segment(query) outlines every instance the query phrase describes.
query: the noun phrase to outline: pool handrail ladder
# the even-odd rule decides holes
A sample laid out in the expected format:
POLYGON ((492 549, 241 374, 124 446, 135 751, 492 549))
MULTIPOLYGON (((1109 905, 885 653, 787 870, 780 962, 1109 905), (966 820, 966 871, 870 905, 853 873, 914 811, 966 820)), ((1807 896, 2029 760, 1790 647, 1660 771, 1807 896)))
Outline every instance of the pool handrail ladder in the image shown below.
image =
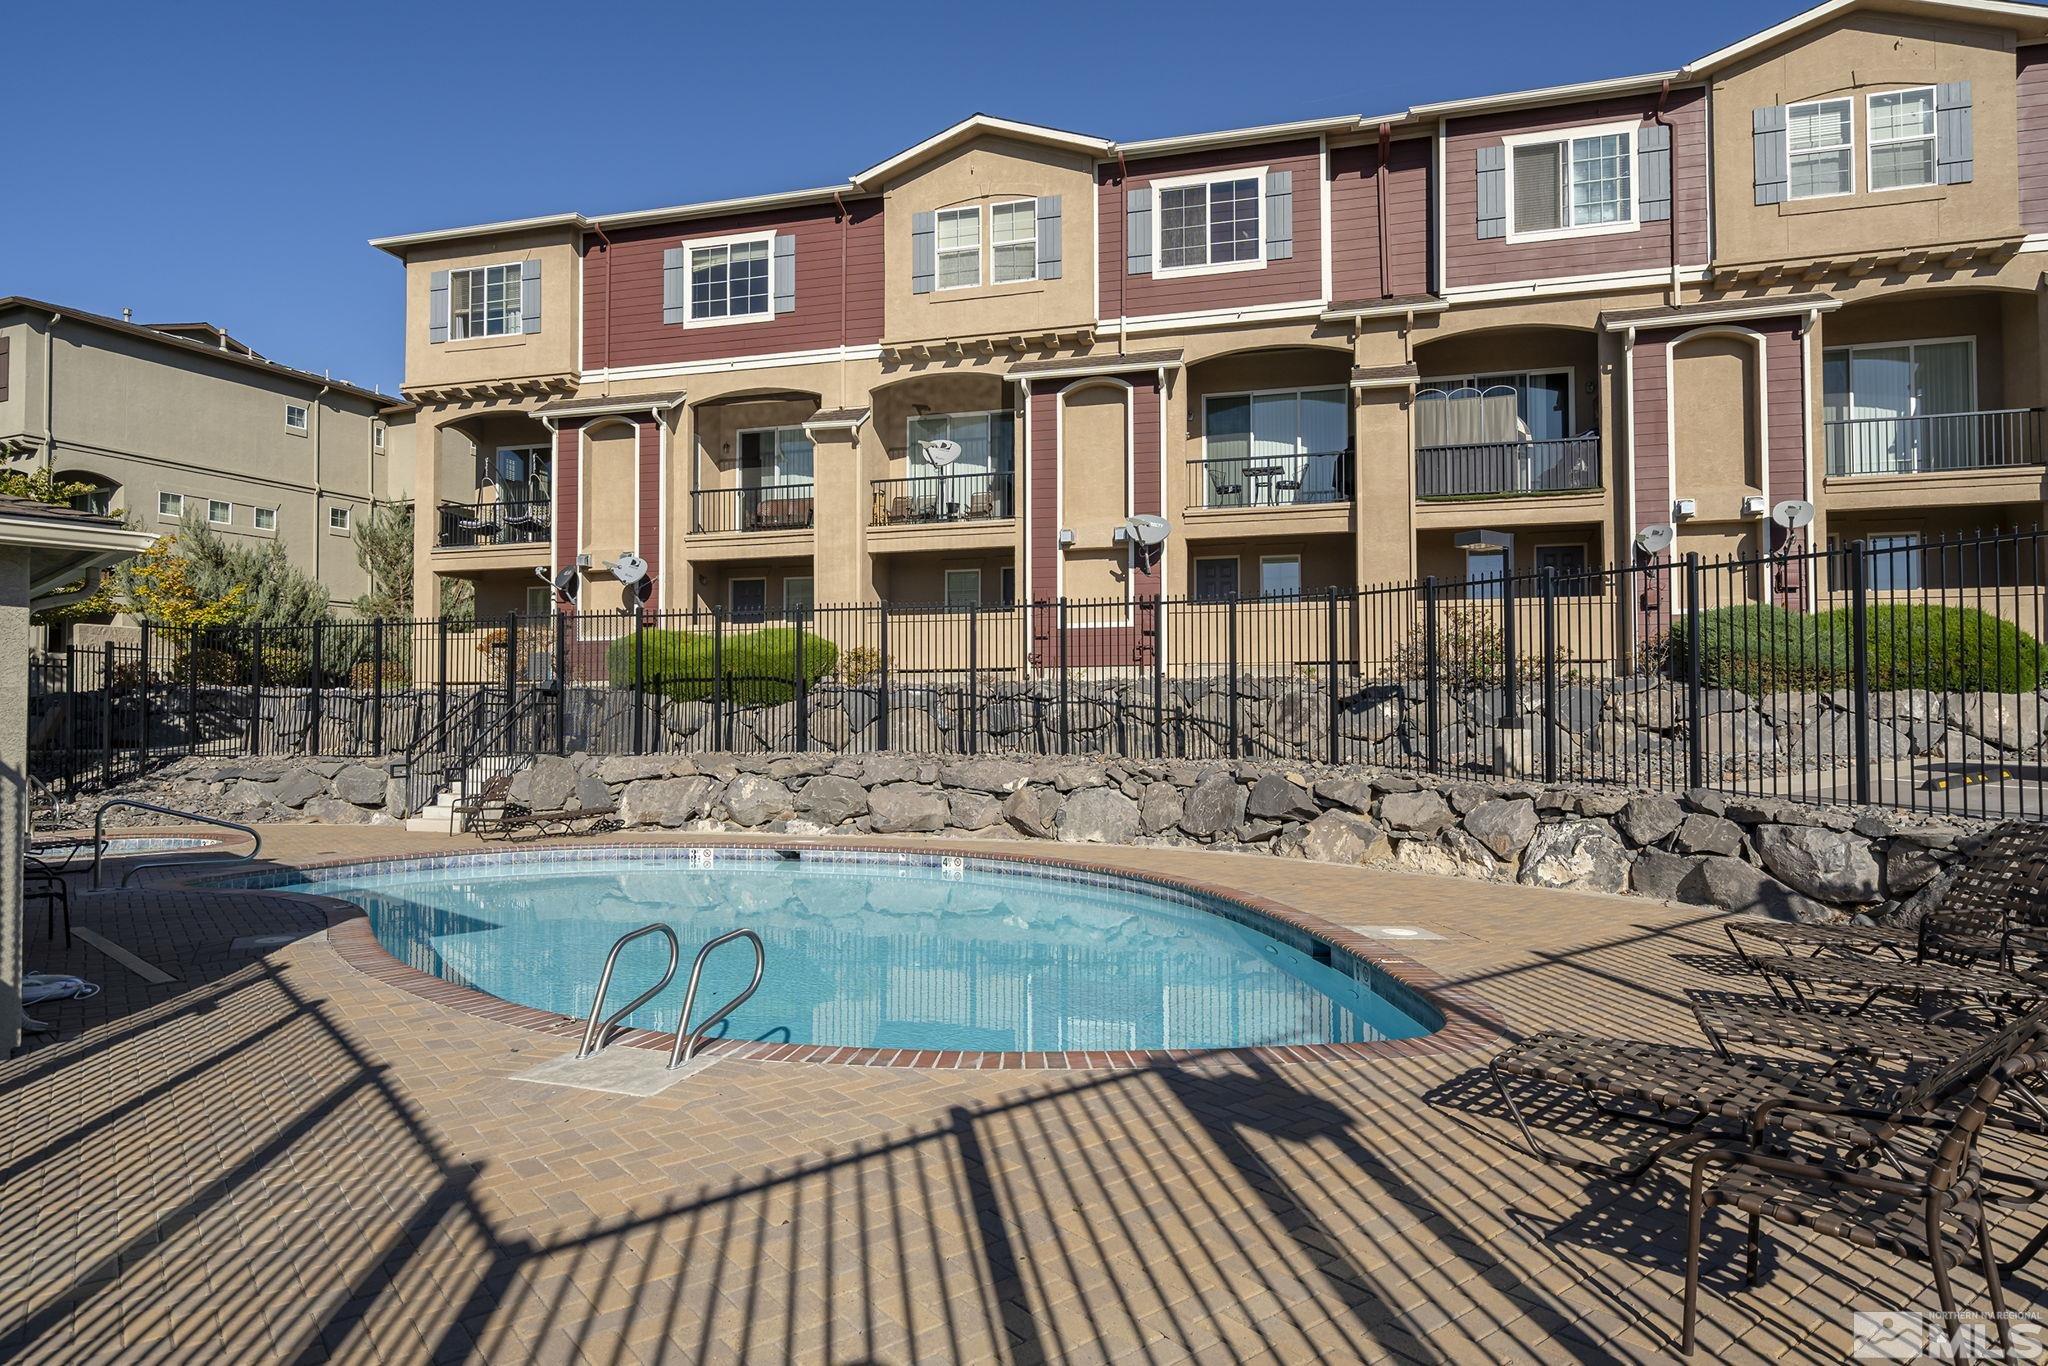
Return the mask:
POLYGON ((95 816, 91 873, 91 889, 97 891, 102 890, 102 866, 107 846, 105 827, 107 812, 117 808, 127 808, 171 817, 233 831, 248 836, 252 842, 249 851, 225 858, 215 855, 144 860, 136 863, 124 870, 119 886, 125 888, 135 875, 146 870, 190 866, 217 866, 224 863, 253 861, 260 855, 262 844, 261 833, 251 826, 217 817, 131 798, 117 798, 102 804, 95 816))
POLYGON ((752 929, 741 927, 706 942, 696 956, 687 986, 682 1012, 679 1018, 668 1066, 673 1069, 694 1056, 709 1030, 726 1019, 759 988, 765 973, 765 947, 759 935, 752 929), (753 977, 747 987, 710 1014, 694 1029, 690 1028, 690 1019, 705 961, 715 948, 744 937, 753 944, 755 961, 753 977))
POLYGON ((679 963, 680 948, 678 939, 672 927, 660 922, 651 922, 621 936, 610 949, 597 985, 586 1028, 575 1058, 581 1060, 602 1049, 609 1040, 613 1028, 625 1017, 658 995, 672 981, 679 963), (648 935, 658 933, 666 939, 668 947, 668 963, 659 981, 600 1023, 599 1016, 619 955, 628 944, 648 935))

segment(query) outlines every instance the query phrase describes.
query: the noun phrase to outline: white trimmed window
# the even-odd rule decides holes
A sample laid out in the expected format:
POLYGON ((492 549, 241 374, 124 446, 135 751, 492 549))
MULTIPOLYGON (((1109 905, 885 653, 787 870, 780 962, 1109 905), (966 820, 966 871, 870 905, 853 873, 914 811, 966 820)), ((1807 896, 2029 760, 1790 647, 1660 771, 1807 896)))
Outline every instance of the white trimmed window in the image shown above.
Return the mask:
POLYGON ((275 531, 277 524, 277 509, 272 507, 257 507, 252 510, 252 521, 255 528, 262 531, 275 531))
POLYGON ((1794 200, 1844 195, 1854 191, 1853 102, 1848 97, 1788 105, 1786 109, 1788 196, 1794 200))
POLYGON ((771 265, 773 246, 772 233, 743 238, 685 244, 688 274, 688 324, 707 325, 763 319, 772 316, 771 265))
POLYGON ((811 611, 814 606, 814 579, 809 576, 789 576, 784 579, 782 587, 783 608, 785 615, 794 618, 797 614, 811 611))
POLYGON ((214 525, 232 525, 232 505, 229 501, 217 500, 209 500, 208 507, 208 522, 214 525))
POLYGON ((308 430, 309 420, 307 407, 301 404, 287 403, 285 407, 285 425, 288 431, 303 434, 308 430))
POLYGON ((1635 125, 1629 124, 1512 137, 1506 140, 1509 161, 1508 196, 1509 240, 1541 240, 1548 237, 1633 230, 1637 213, 1632 176, 1635 125))
POLYGON ((1037 277, 1037 199, 1027 199, 992 205, 990 222, 992 283, 1001 284, 1034 281, 1037 277))
POLYGON ((179 493, 159 492, 159 516, 171 518, 182 518, 184 510, 183 497, 179 493))
POLYGON ((351 524, 351 509, 337 506, 329 508, 328 515, 328 523, 330 530, 341 532, 349 531, 351 524))
POLYGON ((381 454, 385 449, 386 443, 386 424, 380 420, 374 420, 372 426, 372 450, 381 454))
POLYGON ((954 608, 980 606, 982 576, 979 568, 945 569, 943 584, 945 604, 954 608))
POLYGON ((450 339, 520 334, 524 330, 521 304, 522 264, 516 263, 451 270, 449 276, 450 300, 450 339))
POLYGON ((1302 590, 1301 560, 1298 555, 1262 556, 1260 560, 1260 593, 1262 597, 1298 596, 1302 590))
POLYGON ((1221 177, 1155 182, 1155 275, 1257 268, 1263 264, 1265 170, 1234 171, 1221 177))
POLYGON ((1936 181, 1936 96, 1932 86, 1870 95, 1868 99, 1869 189, 1878 191, 1935 185, 1936 181))
POLYGON ((941 290, 974 287, 981 283, 980 207, 967 207, 938 211, 935 224, 936 268, 936 287, 941 290))

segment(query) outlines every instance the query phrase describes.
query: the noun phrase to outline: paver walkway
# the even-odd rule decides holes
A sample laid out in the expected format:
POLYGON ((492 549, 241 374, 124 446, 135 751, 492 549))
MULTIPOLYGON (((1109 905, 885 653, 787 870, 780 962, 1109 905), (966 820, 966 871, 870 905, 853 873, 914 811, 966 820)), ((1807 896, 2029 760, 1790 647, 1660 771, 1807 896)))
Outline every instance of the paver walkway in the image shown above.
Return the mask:
MULTIPOLYGON (((1589 1182, 1524 1157, 1471 1052, 1273 1068, 1216 1059, 1135 1072, 932 1072, 725 1060, 662 1095, 634 1099, 510 1080, 563 1048, 556 1039, 461 1014, 367 977, 325 945, 320 916, 286 896, 163 891, 82 901, 78 921, 180 977, 152 987, 89 948, 31 944, 32 966, 81 973, 107 985, 97 1000, 45 1009, 64 1032, 0 1066, 0 1358, 73 1362, 118 1360, 863 1361, 1630 1361, 1667 1359, 1675 1335, 1683 1196, 1671 1174, 1624 1189, 1589 1182), (238 937, 297 934, 285 947, 235 951, 238 937)), ((1090 859, 1253 891, 1348 924, 1412 924, 1443 935, 1402 950, 1486 996, 1515 1030, 1562 1026, 1694 1041, 1684 989, 1727 984, 1703 969, 1722 942, 1711 914, 1637 901, 1216 854, 1088 848, 1090 859)), ((1850 1343, 1837 1304, 1932 1308, 1923 1273, 1794 1236, 1773 1242, 1763 1287, 1738 1290, 1730 1226, 1713 1241, 1702 1360, 1844 1360, 1850 1343)), ((445 848, 455 841, 379 830, 284 826, 266 834, 278 863, 445 848)), ((2019 1309, 2043 1297, 2032 1270, 2010 1286, 2019 1309)))

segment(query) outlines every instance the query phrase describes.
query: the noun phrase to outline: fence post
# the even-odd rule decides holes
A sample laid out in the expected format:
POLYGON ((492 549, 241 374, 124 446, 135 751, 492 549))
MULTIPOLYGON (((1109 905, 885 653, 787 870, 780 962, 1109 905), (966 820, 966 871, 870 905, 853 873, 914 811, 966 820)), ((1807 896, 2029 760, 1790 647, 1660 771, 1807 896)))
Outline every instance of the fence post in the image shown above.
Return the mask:
POLYGON ((1868 665, 1868 571, 1866 542, 1859 538, 1850 544, 1852 653, 1854 801, 1865 806, 1871 802, 1870 771, 1870 685, 1868 665))
POLYGON ((1521 680, 1518 657, 1518 637, 1513 570, 1510 564, 1504 571, 1501 582, 1501 599, 1503 650, 1503 683, 1506 695, 1503 716, 1505 722, 1512 723, 1520 718, 1519 689, 1521 680))
POLYGON ((380 616, 372 621, 373 668, 372 753, 382 756, 384 750, 385 672, 385 620, 380 616))
POLYGON ((967 721, 964 738, 964 752, 971 755, 977 752, 980 717, 978 630, 979 607, 978 603, 968 606, 968 676, 967 721))
POLYGON ((1063 595, 1058 599, 1056 621, 1058 660, 1057 691, 1059 752, 1063 757, 1070 752, 1069 664, 1068 599, 1063 595))
POLYGON ((1339 726, 1340 708, 1338 692, 1339 666, 1339 630, 1336 587, 1330 585, 1326 590, 1326 641, 1328 653, 1326 722, 1327 726, 1327 760, 1333 765, 1340 762, 1339 726))
POLYGON ((75 793, 79 767, 78 751, 82 749, 77 710, 77 647, 75 642, 67 642, 65 660, 64 703, 67 758, 65 769, 68 790, 75 793))
POLYGON ((808 724, 808 679, 805 664, 806 609, 800 604, 796 610, 794 658, 795 720, 795 747, 798 753, 808 752, 809 729, 808 724))
MULTIPOLYGON (((567 652, 568 643, 565 617, 557 611, 553 614, 554 630, 554 669, 556 690, 555 699, 555 750, 558 756, 566 753, 567 690, 570 679, 567 652)), ((635 612, 636 622, 643 619, 643 614, 635 612)))
POLYGON ((437 619, 436 663, 437 727, 445 733, 442 744, 446 744, 445 730, 448 722, 449 702, 449 624, 445 615, 437 619))
POLYGON ((877 701, 878 707, 876 721, 878 750, 886 752, 890 746, 890 720, 888 699, 890 654, 888 601, 884 598, 879 605, 877 669, 877 701))
POLYGON ((1226 740, 1228 757, 1232 759, 1239 757, 1240 740, 1238 631, 1239 599, 1234 593, 1226 602, 1226 740))
POLYGON ((1546 566, 1544 570, 1542 593, 1541 647, 1544 661, 1543 674, 1543 776, 1546 783, 1557 782, 1557 730, 1556 713, 1558 689, 1556 618, 1557 600, 1557 575, 1554 567, 1546 566))
POLYGON ((200 647, 199 627, 192 627, 187 629, 185 660, 187 671, 187 708, 188 754, 197 754, 199 730, 199 689, 200 647))
POLYGON ((508 747, 515 733, 512 727, 511 715, 516 702, 518 667, 518 618, 516 612, 508 612, 505 623, 506 644, 505 669, 503 680, 503 699, 506 710, 508 747))
POLYGON ((723 663, 724 606, 713 605, 712 692, 712 745, 713 753, 726 748, 724 716, 725 704, 725 680, 723 663))
POLYGON ((1440 735, 1440 667, 1437 612, 1436 608, 1437 578, 1430 574, 1423 583, 1424 626, 1425 758, 1428 771, 1435 773, 1440 771, 1439 739, 1440 735))
POLYGON ((152 630, 149 622, 145 620, 140 623, 140 681, 138 749, 141 762, 146 766, 151 750, 152 703, 151 686, 152 682, 151 651, 152 630))
POLYGON ((1702 584, 1701 561, 1698 552, 1688 552, 1685 558, 1688 668, 1687 673, 1688 719, 1688 787, 1699 788, 1705 785, 1704 713, 1702 675, 1702 624, 1700 610, 1702 584))
POLYGON ((324 699, 322 693, 323 648, 323 635, 321 623, 315 621, 310 630, 308 711, 309 717, 305 752, 310 755, 321 753, 321 736, 324 719, 324 699))
POLYGON ((1164 732, 1164 711, 1165 671, 1168 645, 1167 618, 1164 593, 1158 593, 1153 597, 1153 639, 1152 702, 1154 737, 1154 758, 1165 759, 1164 732))
POLYGON ((632 738, 633 752, 636 756, 645 753, 646 711, 644 693, 644 618, 636 618, 632 646, 632 691, 633 695, 632 738))
POLYGON ((101 693, 102 724, 101 731, 101 768, 103 789, 111 787, 113 779, 113 740, 115 716, 113 698, 115 658, 115 646, 109 639, 103 646, 101 693))
POLYGON ((251 755, 259 754, 262 722, 262 690, 263 626, 258 622, 251 629, 250 710, 248 745, 251 755))

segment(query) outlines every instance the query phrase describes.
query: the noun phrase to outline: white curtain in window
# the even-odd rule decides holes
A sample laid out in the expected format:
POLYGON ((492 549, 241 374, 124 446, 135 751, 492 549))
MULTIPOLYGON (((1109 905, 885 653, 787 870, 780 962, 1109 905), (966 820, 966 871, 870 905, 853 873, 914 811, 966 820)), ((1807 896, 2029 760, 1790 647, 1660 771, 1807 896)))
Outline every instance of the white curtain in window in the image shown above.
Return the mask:
POLYGON ((814 478, 813 444, 800 427, 778 430, 774 435, 773 467, 769 481, 775 484, 808 483, 814 478))

